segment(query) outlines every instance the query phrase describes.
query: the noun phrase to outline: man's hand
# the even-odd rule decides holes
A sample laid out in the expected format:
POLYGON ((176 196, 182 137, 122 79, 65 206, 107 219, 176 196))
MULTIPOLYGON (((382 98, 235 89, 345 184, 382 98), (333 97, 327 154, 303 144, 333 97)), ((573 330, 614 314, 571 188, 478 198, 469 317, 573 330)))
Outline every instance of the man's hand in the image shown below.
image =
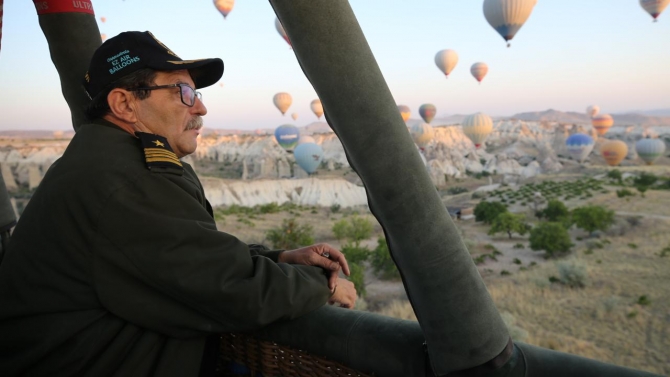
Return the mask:
POLYGON ((341 307, 350 309, 353 308, 357 299, 357 293, 355 287, 353 283, 345 279, 337 279, 337 285, 333 294, 329 300, 329 305, 337 304, 341 307))
POLYGON ((283 263, 308 265, 321 267, 329 271, 329 290, 334 291, 337 286, 339 269, 342 269, 345 275, 350 276, 350 271, 345 256, 338 250, 326 244, 318 244, 297 249, 286 251, 279 254, 278 258, 278 262, 283 263))

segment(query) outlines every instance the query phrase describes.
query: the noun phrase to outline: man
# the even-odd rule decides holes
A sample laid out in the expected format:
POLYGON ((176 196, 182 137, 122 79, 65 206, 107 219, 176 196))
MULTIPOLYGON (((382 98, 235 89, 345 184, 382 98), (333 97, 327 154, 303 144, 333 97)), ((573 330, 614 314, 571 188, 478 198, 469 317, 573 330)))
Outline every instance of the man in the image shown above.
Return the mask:
POLYGON ((217 83, 224 71, 221 59, 183 60, 148 32, 125 32, 105 42, 93 55, 84 85, 92 100, 88 113, 91 123, 81 127, 61 158, 48 171, 14 231, 0 271, 0 375, 97 376, 194 376, 211 374, 218 345, 216 333, 253 330, 282 319, 292 319, 312 311, 329 302, 352 308, 357 297, 352 283, 337 276, 340 269, 349 274, 348 265, 342 253, 324 244, 288 251, 270 251, 255 245, 248 246, 229 234, 218 231, 202 187, 191 167, 179 159, 196 151, 196 139, 207 111, 196 89, 217 83))

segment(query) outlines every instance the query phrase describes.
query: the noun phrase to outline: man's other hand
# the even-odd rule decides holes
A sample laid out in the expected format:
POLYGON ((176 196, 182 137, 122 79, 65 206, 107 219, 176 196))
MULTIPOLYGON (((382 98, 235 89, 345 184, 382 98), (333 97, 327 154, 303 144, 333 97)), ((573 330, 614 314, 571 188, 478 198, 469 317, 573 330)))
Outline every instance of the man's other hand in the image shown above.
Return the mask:
POLYGON ((330 297, 329 302, 330 305, 339 304, 340 307, 352 309, 353 308, 357 299, 357 293, 354 284, 346 279, 342 279, 338 278, 336 287, 332 296, 330 297))
POLYGON ((317 244, 297 249, 285 251, 279 254, 278 258, 278 262, 282 263, 297 264, 313 266, 317 266, 326 269, 329 273, 329 288, 332 292, 336 288, 338 281, 338 275, 341 268, 346 276, 350 276, 350 271, 345 257, 343 253, 327 244, 317 244))

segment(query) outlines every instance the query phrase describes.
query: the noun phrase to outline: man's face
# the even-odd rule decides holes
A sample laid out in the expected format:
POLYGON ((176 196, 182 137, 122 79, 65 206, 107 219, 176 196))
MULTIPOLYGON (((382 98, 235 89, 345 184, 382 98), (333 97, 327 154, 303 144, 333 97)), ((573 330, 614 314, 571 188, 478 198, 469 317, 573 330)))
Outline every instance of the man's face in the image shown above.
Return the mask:
MULTIPOLYGON (((202 126, 202 121, 200 117, 205 115, 207 111, 203 103, 196 97, 194 107, 186 106, 181 100, 180 87, 153 90, 148 98, 135 101, 137 118, 137 125, 139 130, 163 136, 167 139, 175 154, 180 158, 195 152, 197 145, 197 137, 202 126)), ((195 84, 186 70, 167 72, 158 72, 154 82, 155 86, 184 83, 195 89, 195 84)))

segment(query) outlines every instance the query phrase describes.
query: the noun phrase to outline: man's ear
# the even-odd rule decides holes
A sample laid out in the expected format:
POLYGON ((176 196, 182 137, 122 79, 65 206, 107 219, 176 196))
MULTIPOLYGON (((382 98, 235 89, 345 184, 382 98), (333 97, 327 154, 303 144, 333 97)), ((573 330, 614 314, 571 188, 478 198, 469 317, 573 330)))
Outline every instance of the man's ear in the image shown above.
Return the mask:
POLYGON ((131 124, 136 122, 137 118, 135 104, 136 99, 131 92, 121 88, 115 88, 108 94, 107 99, 111 112, 116 117, 131 124))

